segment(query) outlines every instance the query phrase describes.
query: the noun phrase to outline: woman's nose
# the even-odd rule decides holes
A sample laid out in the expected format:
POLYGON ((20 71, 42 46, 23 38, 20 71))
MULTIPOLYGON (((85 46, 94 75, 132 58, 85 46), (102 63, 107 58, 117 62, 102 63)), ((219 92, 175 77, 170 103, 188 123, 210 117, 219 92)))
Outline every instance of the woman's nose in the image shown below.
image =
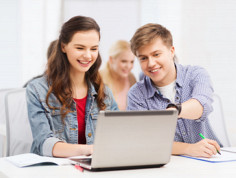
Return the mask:
POLYGON ((91 54, 90 51, 86 50, 83 55, 84 58, 86 59, 90 59, 91 58, 91 54))
POLYGON ((133 67, 133 62, 129 62, 131 63, 127 63, 129 64, 127 65, 129 69, 132 69, 133 67))

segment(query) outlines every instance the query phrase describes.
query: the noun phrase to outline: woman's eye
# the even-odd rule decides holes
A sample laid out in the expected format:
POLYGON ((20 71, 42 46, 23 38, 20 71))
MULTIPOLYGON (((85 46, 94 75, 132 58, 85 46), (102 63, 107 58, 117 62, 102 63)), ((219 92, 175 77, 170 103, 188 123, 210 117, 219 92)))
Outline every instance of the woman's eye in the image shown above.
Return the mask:
POLYGON ((154 54, 154 56, 159 56, 159 53, 155 53, 157 54, 154 54))
POLYGON ((84 48, 78 48, 76 49, 82 50, 84 48))

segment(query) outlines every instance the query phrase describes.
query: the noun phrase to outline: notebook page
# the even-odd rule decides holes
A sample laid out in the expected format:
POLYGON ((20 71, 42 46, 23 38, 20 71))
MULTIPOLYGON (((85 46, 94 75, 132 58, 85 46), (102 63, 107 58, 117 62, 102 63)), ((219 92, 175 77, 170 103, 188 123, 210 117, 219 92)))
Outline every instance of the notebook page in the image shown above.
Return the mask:
POLYGON ((5 158, 13 164, 19 167, 33 166, 34 165, 45 163, 60 165, 66 165, 71 164, 71 161, 69 159, 65 158, 54 158, 50 157, 40 156, 36 154, 30 153, 25 153, 27 154, 23 154, 7 157, 5 158))

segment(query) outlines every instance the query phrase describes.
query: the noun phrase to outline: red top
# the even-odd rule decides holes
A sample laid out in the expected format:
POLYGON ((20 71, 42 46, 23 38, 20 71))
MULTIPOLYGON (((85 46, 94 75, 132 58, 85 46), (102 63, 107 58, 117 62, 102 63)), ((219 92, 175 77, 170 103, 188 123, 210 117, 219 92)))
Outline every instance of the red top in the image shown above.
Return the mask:
POLYGON ((81 144, 86 144, 85 131, 85 112, 87 96, 85 98, 79 99, 75 99, 74 97, 74 100, 76 103, 77 116, 78 126, 78 143, 81 144))

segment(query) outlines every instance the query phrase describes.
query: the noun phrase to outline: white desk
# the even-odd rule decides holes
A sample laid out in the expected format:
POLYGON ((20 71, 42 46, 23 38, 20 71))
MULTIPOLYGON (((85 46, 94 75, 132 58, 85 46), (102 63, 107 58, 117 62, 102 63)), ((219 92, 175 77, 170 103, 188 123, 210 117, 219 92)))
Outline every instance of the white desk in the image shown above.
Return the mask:
POLYGON ((201 161, 195 160, 190 159, 177 156, 172 156, 171 160, 168 164, 161 168, 141 169, 129 170, 117 171, 95 172, 90 172, 85 170, 83 173, 76 169, 71 165, 65 166, 38 166, 22 168, 19 168, 13 165, 4 158, 0 158, 0 172, 1 172, 10 178, 40 178, 45 177, 54 178, 78 178, 82 177, 97 178, 121 178, 125 177, 130 178, 155 178, 159 177, 163 178, 167 177, 196 178, 200 178, 205 177, 212 178, 210 177, 218 178, 216 177, 223 178, 221 177, 227 178, 236 177, 236 162, 214 163, 209 163, 201 161))

